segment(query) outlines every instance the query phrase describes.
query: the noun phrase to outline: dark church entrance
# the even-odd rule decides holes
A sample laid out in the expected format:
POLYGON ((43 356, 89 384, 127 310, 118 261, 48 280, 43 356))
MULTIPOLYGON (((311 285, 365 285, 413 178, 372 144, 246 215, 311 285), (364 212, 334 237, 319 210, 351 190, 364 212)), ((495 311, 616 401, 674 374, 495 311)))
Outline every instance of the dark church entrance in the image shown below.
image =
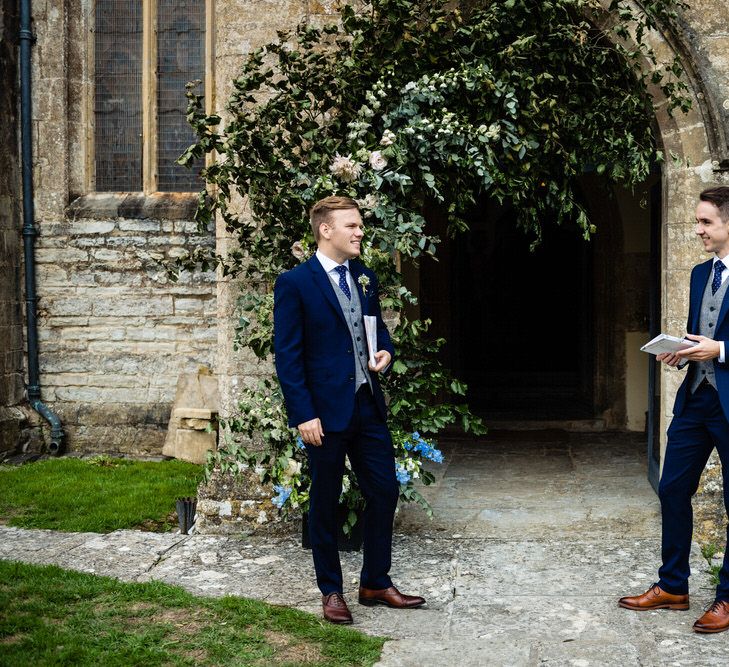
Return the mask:
POLYGON ((433 319, 433 333, 448 340, 443 360, 469 387, 468 401, 476 413, 492 420, 564 420, 587 419, 594 417, 593 382, 593 363, 592 244, 584 241, 575 227, 560 228, 550 220, 543 221, 544 238, 534 252, 529 249, 530 238, 516 227, 512 207, 487 201, 475 210, 469 221, 470 230, 448 240, 438 216, 428 216, 443 240, 438 262, 423 261, 420 272, 421 316, 433 319))

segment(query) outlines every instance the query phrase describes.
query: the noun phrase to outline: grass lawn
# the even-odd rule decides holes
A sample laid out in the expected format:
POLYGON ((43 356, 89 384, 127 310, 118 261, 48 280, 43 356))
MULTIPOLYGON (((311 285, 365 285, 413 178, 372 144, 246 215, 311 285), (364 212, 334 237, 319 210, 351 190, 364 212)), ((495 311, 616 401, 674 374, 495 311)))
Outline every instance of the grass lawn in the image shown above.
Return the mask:
POLYGON ((160 583, 123 583, 113 579, 64 570, 55 566, 36 566, 0 560, 0 664, 4 666, 83 665, 105 666, 158 665, 315 666, 371 665, 378 660, 384 640, 364 635, 352 629, 333 626, 310 614, 246 599, 228 597, 219 599, 196 597, 179 588, 160 583))
POLYGON ((103 533, 124 528, 143 528, 161 530, 176 528, 175 498, 196 495, 197 485, 202 477, 202 466, 175 460, 160 462, 133 461, 102 456, 90 459, 58 458, 18 466, 0 465, 0 522, 17 527, 103 533))

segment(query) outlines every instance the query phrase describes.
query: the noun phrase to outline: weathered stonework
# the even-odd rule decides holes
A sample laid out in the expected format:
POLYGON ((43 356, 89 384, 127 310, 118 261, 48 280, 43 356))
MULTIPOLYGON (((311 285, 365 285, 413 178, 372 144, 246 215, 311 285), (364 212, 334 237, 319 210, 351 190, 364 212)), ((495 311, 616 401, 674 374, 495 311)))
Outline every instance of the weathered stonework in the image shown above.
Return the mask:
POLYGON ((23 340, 21 294, 22 270, 22 247, 20 209, 18 197, 19 185, 19 154, 17 141, 18 125, 18 90, 17 71, 18 63, 16 45, 19 26, 16 3, 9 0, 1 0, 0 5, 0 86, 4 92, 0 99, 0 153, 3 157, 3 166, 0 170, 0 311, 2 315, 0 322, 0 459, 21 444, 26 414, 17 406, 22 402, 24 394, 23 379, 23 340))
POLYGON ((269 485, 263 485, 257 472, 242 467, 237 473, 223 472, 218 468, 213 471, 208 481, 200 485, 198 492, 198 502, 195 528, 198 532, 214 534, 277 535, 289 534, 298 527, 296 522, 282 520, 278 510, 271 502, 273 492, 269 485))
MULTIPOLYGON (((179 374, 196 370, 201 365, 213 365, 214 340, 218 337, 214 319, 216 308, 214 274, 182 274, 177 282, 172 281, 160 262, 179 256, 185 243, 211 244, 211 236, 199 235, 194 222, 156 218, 102 217, 111 212, 102 207, 99 218, 75 217, 80 207, 72 204, 67 218, 57 222, 43 221, 37 251, 38 273, 41 287, 38 306, 41 355, 41 380, 45 397, 62 416, 70 449, 141 454, 160 453, 179 374)), ((144 213, 143 206, 134 212, 144 213)))

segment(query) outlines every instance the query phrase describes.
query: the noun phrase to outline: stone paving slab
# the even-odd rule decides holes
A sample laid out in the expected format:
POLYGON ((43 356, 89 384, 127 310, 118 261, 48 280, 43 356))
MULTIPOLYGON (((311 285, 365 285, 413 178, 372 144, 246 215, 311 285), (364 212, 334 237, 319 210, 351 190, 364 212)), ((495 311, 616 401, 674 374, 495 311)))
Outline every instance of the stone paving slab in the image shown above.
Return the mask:
MULTIPOLYGON (((402 590, 421 593, 429 600, 427 608, 406 612, 380 607, 370 608, 356 605, 356 584, 361 563, 360 554, 342 553, 345 592, 355 616, 355 628, 395 640, 387 643, 379 666, 422 665, 704 665, 725 664, 729 648, 726 636, 701 637, 691 632, 691 624, 713 597, 699 552, 693 551, 692 611, 631 613, 616 606, 617 596, 644 590, 653 580, 656 544, 644 538, 612 545, 599 541, 524 540, 491 540, 447 537, 428 540, 409 535, 398 535, 395 541, 393 573, 402 590)), ((319 613, 319 595, 314 583, 310 554, 293 537, 268 540, 202 535, 160 534, 121 530, 108 535, 55 533, 0 527, 0 558, 48 564, 135 581, 157 580, 178 585, 198 595, 239 595, 319 613)))
MULTIPOLYGON (((401 591, 425 595, 428 607, 408 612, 356 604, 361 554, 342 553, 345 594, 352 609, 356 629, 388 638, 378 667, 563 666, 709 666, 729 664, 729 633, 697 636, 690 628, 714 594, 698 547, 692 553, 691 611, 684 612, 660 611, 636 613, 616 606, 620 595, 641 593, 654 581, 660 554, 659 503, 645 477, 643 446, 637 438, 602 434, 580 436, 552 431, 539 435, 521 434, 518 443, 498 436, 488 448, 473 442, 445 444, 446 465, 433 467, 439 481, 424 491, 437 512, 432 522, 414 507, 401 508, 396 521, 392 575, 401 591)), ((320 596, 316 587, 310 551, 302 549, 296 536, 263 539, 226 536, 165 534, 119 531, 106 535, 0 528, 0 558, 47 564, 112 576, 127 581, 165 581, 199 595, 239 595, 320 614, 320 596)))
POLYGON ((92 533, 62 533, 45 530, 32 531, 13 528, 0 527, 0 558, 7 560, 17 560, 40 564, 53 564, 66 568, 93 574, 107 575, 130 581, 152 568, 159 560, 163 554, 182 541, 185 537, 169 533, 152 533, 130 530, 122 530, 103 535, 92 533))

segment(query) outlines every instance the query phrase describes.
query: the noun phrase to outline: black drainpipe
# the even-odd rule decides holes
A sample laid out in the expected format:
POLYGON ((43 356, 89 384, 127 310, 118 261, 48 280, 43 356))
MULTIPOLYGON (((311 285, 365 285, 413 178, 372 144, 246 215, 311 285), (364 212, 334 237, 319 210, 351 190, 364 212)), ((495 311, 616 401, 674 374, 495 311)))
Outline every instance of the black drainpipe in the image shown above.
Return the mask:
POLYGON ((20 42, 21 126, 21 160, 23 207, 23 227, 22 231, 24 246, 27 341, 28 361, 28 381, 27 392, 30 405, 50 424, 51 429, 50 454, 56 456, 62 453, 64 434, 59 417, 46 405, 41 401, 37 328, 35 264, 34 246, 37 233, 34 223, 34 214, 32 152, 31 77, 31 47, 34 40, 31 28, 31 0, 20 0, 20 25, 19 38, 20 42))

